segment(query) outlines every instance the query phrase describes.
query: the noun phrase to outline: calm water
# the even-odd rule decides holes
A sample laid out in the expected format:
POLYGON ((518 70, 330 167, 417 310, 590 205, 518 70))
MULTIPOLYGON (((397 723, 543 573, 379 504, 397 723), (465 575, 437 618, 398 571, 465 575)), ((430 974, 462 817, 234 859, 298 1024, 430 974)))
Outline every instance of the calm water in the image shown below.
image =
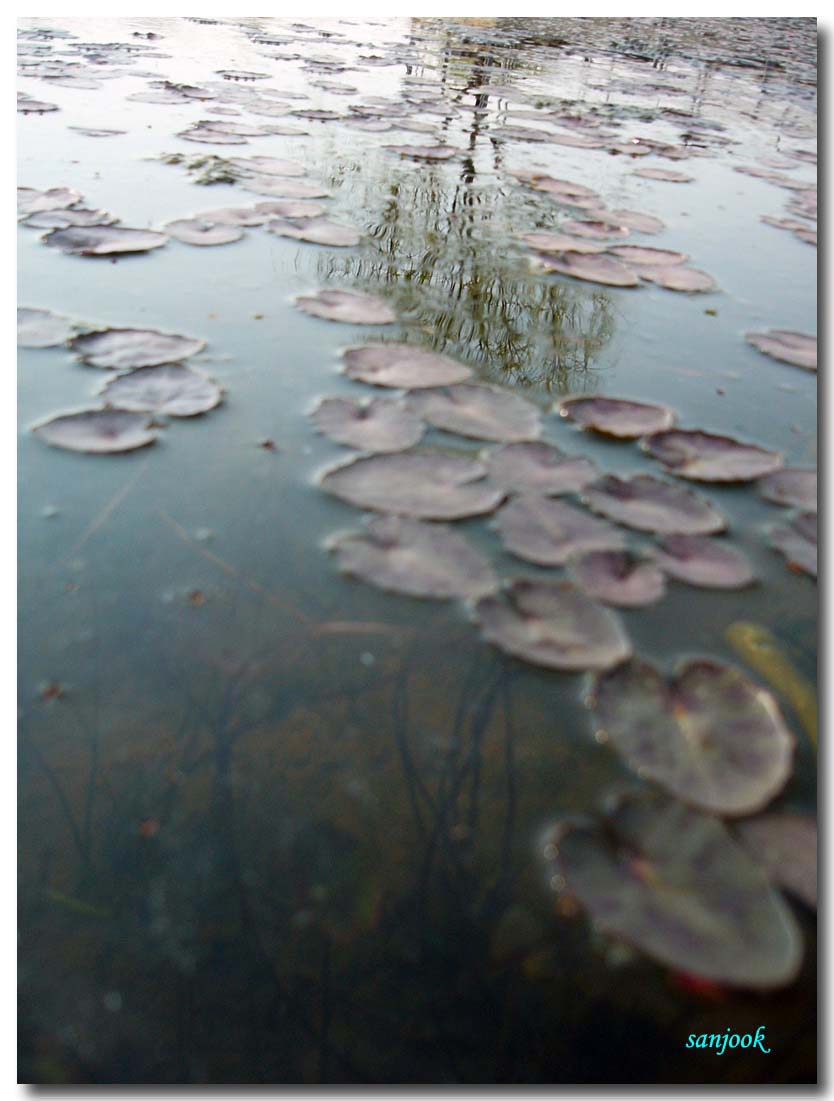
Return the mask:
MULTIPOLYGON (((816 248, 758 219, 782 214, 793 193, 732 169, 816 144, 816 29, 812 20, 700 20, 360 21, 23 19, 20 90, 61 110, 19 117, 19 184, 36 189, 70 185, 135 228, 263 199, 228 183, 198 185, 195 172, 160 155, 279 156, 301 161, 332 194, 330 209, 365 235, 356 249, 324 249, 251 229, 240 243, 209 250, 178 244, 115 262, 64 255, 19 229, 19 301, 94 324, 153 328, 203 337, 209 346, 192 362, 224 385, 226 402, 210 415, 170 425, 155 448, 109 459, 50 449, 28 431, 33 422, 92 401, 105 373, 79 365, 65 349, 20 350, 20 862, 22 1080, 46 1083, 386 1083, 810 1081, 815 1077, 815 934, 812 916, 796 906, 807 954, 798 982, 773 996, 689 991, 658 965, 608 944, 549 889, 541 837, 558 817, 592 810, 610 790, 635 781, 612 751, 593 742, 582 677, 537 671, 488 648, 460 608, 392 596, 339 576, 321 543, 356 520, 355 511, 316 489, 316 475, 345 452, 314 432, 306 415, 318 396, 360 391, 338 372, 338 350, 368 337, 411 341, 469 362, 480 378, 519 390, 545 410, 545 438, 614 472, 648 469, 637 447, 594 441, 548 412, 559 395, 589 391, 671 404, 683 425, 736 435, 783 452, 789 465, 816 465, 816 376, 762 356, 743 341, 749 329, 816 331, 816 248), (518 234, 552 226, 557 206, 510 175, 534 169, 598 189, 609 207, 649 211, 668 225, 663 235, 628 240, 681 250, 718 282, 716 294, 603 288, 534 272, 518 234), (306 94, 293 105, 339 112, 382 96, 432 133, 260 116, 229 100, 160 105, 126 100, 153 79, 306 94), (593 112, 618 142, 639 136, 690 148, 683 162, 524 140, 506 127, 538 127, 530 111, 593 112), (324 285, 364 289, 388 299, 402 320, 382 331, 316 321, 293 308, 292 295, 324 285), (248 146, 201 146, 174 135, 221 104, 248 126, 288 121, 300 134, 252 138, 248 146), (684 1051, 688 1032, 755 1029, 766 1024, 773 1055, 684 1051), (36 65, 80 62, 83 75, 108 74, 96 90, 46 83, 36 65), (445 164, 418 164, 382 147, 443 142, 465 151, 445 164), (631 175, 645 165, 685 171, 695 182, 677 185, 631 175), (229 68, 267 74, 268 80, 221 82, 229 68), (118 128, 124 135, 89 138, 69 126, 118 128), (350 85, 349 95, 318 88, 320 81, 350 85)), ((623 615, 638 654, 665 665, 694 654, 743 663, 724 635, 738 619, 767 626, 800 676, 816 680, 816 587, 766 546, 761 526, 783 516, 748 488, 709 489, 761 579, 743 594, 672 587, 663 603, 623 615)), ((796 772, 774 807, 814 811, 816 756, 786 698, 779 697, 797 739, 796 772)), ((538 572, 504 553, 488 520, 460 525, 506 577, 538 572)), ((815 165, 798 161, 792 176, 813 185, 815 165)))

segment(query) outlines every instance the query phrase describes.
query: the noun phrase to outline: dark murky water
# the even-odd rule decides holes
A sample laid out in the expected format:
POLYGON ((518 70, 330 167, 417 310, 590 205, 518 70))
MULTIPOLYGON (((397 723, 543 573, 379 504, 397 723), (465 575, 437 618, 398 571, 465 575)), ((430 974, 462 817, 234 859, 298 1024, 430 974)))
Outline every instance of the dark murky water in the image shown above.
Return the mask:
MULTIPOLYGON (((326 249, 251 229, 240 243, 206 250, 175 243, 144 256, 89 260, 42 247, 39 230, 19 229, 19 301, 93 324, 155 328, 205 338, 209 347, 192 361, 225 386, 226 402, 208 416, 169 425, 157 446, 131 455, 91 457, 48 448, 27 430, 35 420, 88 404, 105 378, 61 349, 20 350, 20 746, 21 1080, 45 1083, 360 1083, 807 1082, 815 1079, 815 921, 797 905, 807 953, 797 982, 771 995, 691 988, 655 963, 611 945, 549 887, 541 837, 558 817, 591 811, 610 790, 635 781, 611 750, 594 742, 581 679, 506 660, 481 640, 461 608, 396 597, 339 577, 320 544, 356 514, 314 487, 315 475, 345 452, 314 433, 305 415, 318 395, 358 393, 338 371, 337 351, 368 337, 411 341, 470 363, 479 378, 519 390, 546 412, 544 438, 619 474, 653 467, 635 446, 594 440, 548 412, 560 395, 590 391, 669 404, 683 423, 780 449, 789 465, 816 465, 816 376, 758 354, 742 337, 750 329, 816 330, 816 248, 758 219, 782 215, 794 192, 732 169, 815 146, 816 31, 812 20, 350 21, 22 20, 20 90, 61 110, 20 117, 19 184, 36 189, 70 185, 135 228, 264 199, 227 182, 206 186, 161 154, 292 157, 331 192, 329 211, 363 231, 358 248, 326 249), (667 230, 632 242, 684 251, 717 281, 715 294, 605 288, 532 271, 520 233, 553 228, 559 208, 510 173, 536 170, 595 188, 607 204, 660 216, 667 230), (231 68, 267 74, 269 80, 225 85, 305 93, 293 106, 337 111, 382 96, 431 131, 367 132, 337 121, 266 118, 227 98, 243 124, 285 123, 307 133, 253 138, 247 146, 201 146, 174 136, 224 100, 165 105, 126 100, 156 78, 198 85, 231 68), (681 162, 531 140, 508 127, 536 128, 541 111, 588 117, 619 143, 638 137, 685 148, 681 162), (401 318, 385 331, 333 324, 300 314, 290 296, 325 284, 381 294, 401 318), (766 1024, 773 1054, 685 1051, 689 1032, 749 1031, 766 1024), (401 159, 383 145, 445 143, 463 152, 441 165, 401 159), (42 75, 80 62, 82 75, 106 74, 98 90, 49 84, 42 75), (684 171, 694 182, 676 185, 632 175, 646 165, 684 171), (107 127, 127 133, 95 139, 69 127, 107 127), (356 88, 347 95, 315 86, 323 80, 356 88)), ((637 653, 668 668, 678 658, 704 654, 746 666, 725 633, 739 619, 768 629, 799 676, 816 681, 816 586, 767 547, 761 527, 784 516, 749 488, 702 488, 725 514, 761 580, 753 590, 730 594, 673 585, 662 604, 623 614, 637 653)), ((778 682, 771 684, 798 739, 794 775, 774 806, 814 811, 816 754, 778 682)), ((488 521, 460 525, 506 577, 538 572, 505 553, 488 521)), ((797 160, 790 176, 814 186, 815 165, 797 160)), ((544 118, 545 133, 576 132, 544 118)))

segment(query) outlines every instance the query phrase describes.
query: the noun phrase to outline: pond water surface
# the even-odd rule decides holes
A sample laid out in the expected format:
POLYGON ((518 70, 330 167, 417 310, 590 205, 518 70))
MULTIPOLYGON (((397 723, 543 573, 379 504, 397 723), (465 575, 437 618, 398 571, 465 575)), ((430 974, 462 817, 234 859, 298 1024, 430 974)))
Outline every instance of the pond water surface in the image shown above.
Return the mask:
MULTIPOLYGON (((504 656, 482 639, 463 605, 397 596, 340 575, 323 543, 361 517, 315 483, 347 450, 316 433, 307 415, 321 395, 364 396, 368 389, 339 373, 341 349, 364 342, 404 341, 468 363, 476 378, 522 394, 542 411, 544 439, 617 475, 661 471, 636 445, 583 433, 552 410, 569 393, 601 394, 669 405, 681 423, 778 450, 788 466, 816 466, 816 376, 751 348, 743 334, 771 329, 816 333, 816 246, 764 221, 816 187, 816 28, 813 20, 244 20, 51 18, 20 21, 20 92, 60 109, 19 115, 18 184, 28 188, 72 187, 131 227, 152 229, 201 212, 268 201, 235 182, 205 182, 205 157, 275 156, 301 162, 334 218, 361 230, 358 246, 332 249, 250 228, 237 243, 201 249, 174 240, 147 254, 86 258, 43 246, 41 229, 19 227, 19 305, 60 313, 86 327, 151 328, 205 339, 207 348, 188 362, 224 387, 224 403, 204 416, 170 420, 154 446, 123 455, 86 455, 46 446, 29 428, 53 414, 93 405, 108 372, 80 364, 67 347, 20 349, 20 750, 21 1080, 42 1083, 365 1083, 806 1082, 816 1080, 815 916, 791 903, 805 946, 800 976, 785 988, 760 994, 697 981, 603 937, 572 899, 553 891, 543 840, 557 819, 593 812, 609 793, 641 784, 611 748, 594 740, 584 675, 548 671, 504 656), (577 182, 598 192, 607 208, 651 213, 667 228, 627 242, 682 251, 717 284, 709 293, 603 286, 537 270, 520 235, 583 216, 517 177, 526 171, 577 182), (396 324, 369 328, 312 318, 294 307, 293 295, 327 286, 378 294, 397 312, 396 324), (687 1034, 753 1030, 765 1024, 773 1053, 686 1051, 687 1034), (249 137, 245 145, 198 144, 176 135, 201 119, 295 130, 249 137), (155 103, 126 99, 158 80, 203 87, 214 98, 155 103), (385 145, 446 145, 457 152, 443 163, 402 157, 385 145), (336 113, 322 120, 247 110, 267 102, 336 113), (633 174, 648 166, 686 173, 692 182, 674 183, 633 174), (797 180, 794 189, 735 169, 751 165, 797 180), (601 134, 599 147, 548 140, 601 134), (646 157, 628 151, 635 138, 654 144, 646 157), (391 128, 356 128, 351 114, 391 128), (74 127, 121 131, 92 137, 74 127)), ((666 669, 694 655, 730 662, 773 691, 796 739, 793 774, 771 809, 815 813, 816 753, 783 677, 762 673, 726 634, 739 621, 766 631, 796 679, 816 684, 816 584, 770 548, 763 529, 787 516, 748 485, 696 487, 721 510, 759 580, 738 593, 672 584, 661 603, 620 613, 637 655, 666 669)), ((552 575, 509 554, 487 516, 456 525, 505 578, 552 575)), ((474 456, 485 444, 433 431, 424 442, 474 456)))

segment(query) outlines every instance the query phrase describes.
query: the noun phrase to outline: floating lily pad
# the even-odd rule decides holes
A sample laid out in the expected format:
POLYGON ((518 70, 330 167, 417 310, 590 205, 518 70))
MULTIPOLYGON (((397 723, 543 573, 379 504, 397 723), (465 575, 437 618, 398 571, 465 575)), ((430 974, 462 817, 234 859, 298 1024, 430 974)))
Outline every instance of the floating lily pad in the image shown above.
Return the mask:
POLYGON ((164 229, 167 234, 183 243, 199 246, 213 246, 236 242, 243 237, 243 230, 236 226, 221 222, 214 222, 200 218, 176 220, 165 225, 164 229))
POLYGON ((798 515, 789 526, 775 526, 770 529, 769 536, 772 546, 783 554, 789 566, 795 567, 815 577, 817 576, 817 512, 806 512, 798 515))
POLYGON ((275 234, 321 245, 336 247, 349 247, 358 244, 361 239, 361 234, 355 227, 331 221, 322 217, 311 218, 303 217, 292 221, 273 219, 267 225, 267 230, 275 234))
POLYGON ((395 145, 387 145, 383 147, 392 152, 398 153, 403 157, 425 160, 447 160, 460 153, 459 149, 445 145, 425 146, 395 145))
POLYGON ((762 808, 783 788, 791 773, 794 742, 773 696, 733 667, 702 659, 685 664, 670 681, 648 663, 635 660, 596 679, 590 701, 597 725, 630 768, 642 778, 655 781, 688 804, 719 815, 748 815, 762 808))
POLYGON ((648 475, 637 475, 627 479, 612 475, 608 475, 586 487, 583 494, 583 502, 595 512, 631 528, 663 534, 713 534, 726 528, 726 520, 707 500, 695 492, 648 475))
POLYGON ((122 369, 171 363, 190 357, 205 348, 206 342, 198 339, 141 329, 108 329, 81 335, 71 341, 70 347, 87 365, 104 368, 122 369))
POLYGON ((603 244, 597 244, 564 234, 545 232, 530 232, 522 235, 521 240, 530 247, 544 253, 554 253, 558 254, 566 252, 581 253, 592 255, 598 255, 607 251, 607 246, 603 244))
POLYGON ((204 413, 216 407, 222 399, 222 390, 218 385, 198 372, 179 364, 164 364, 156 366, 141 367, 114 378, 105 385, 101 393, 107 404, 130 411, 153 412, 170 416, 189 417, 204 413))
POLYGON ((177 133, 177 137, 194 142, 208 144, 236 145, 247 144, 247 138, 241 135, 207 126, 196 126, 191 129, 177 133))
POLYGON ((193 221, 218 225, 245 227, 261 226, 269 220, 270 214, 255 208, 220 208, 215 210, 204 212, 194 215, 193 221))
POLYGON ((786 468, 771 474, 758 481, 757 485, 760 495, 766 500, 787 507, 795 507, 811 512, 817 512, 817 471, 812 469, 786 468))
POLYGON ((543 175, 534 175, 519 174, 519 178, 523 179, 532 189, 544 192, 569 205, 584 207, 598 204, 600 200, 599 193, 583 185, 543 175))
POLYGON ((680 265, 688 259, 686 254, 672 250, 630 245, 608 247, 608 252, 626 262, 644 266, 656 266, 680 265))
POLYGON ((763 815, 739 823, 736 828, 742 842, 756 862, 763 866, 772 882, 799 899, 812 909, 817 908, 817 825, 814 818, 807 815, 780 813, 763 815))
POLYGON ((329 197, 331 193, 327 188, 303 180, 262 175, 257 177, 245 178, 240 181, 239 186, 243 189, 257 194, 287 199, 313 199, 329 197))
POLYGON ((100 128, 94 128, 74 126, 69 126, 68 129, 78 132, 85 136, 96 137, 106 137, 123 135, 127 132, 123 130, 100 128))
POLYGON ((605 604, 624 607, 637 607, 656 602, 665 595, 666 587, 664 573, 652 562, 626 551, 594 551, 583 555, 571 562, 571 572, 577 586, 588 596, 605 604))
POLYGON ((718 819, 692 809, 655 791, 640 791, 621 796, 600 819, 579 819, 561 824, 552 836, 559 870, 568 890, 586 908, 599 931, 627 942, 667 967, 726 985, 763 990, 784 986, 796 978, 802 959, 802 936, 789 909, 764 873, 718 819))
POLYGON ((83 197, 81 193, 74 189, 66 187, 53 188, 43 191, 30 188, 18 187, 17 192, 18 216, 22 217, 35 213, 68 208, 81 201, 83 197))
POLYGON ((755 574, 746 556, 736 548, 723 542, 700 535, 673 534, 666 537, 659 544, 655 554, 656 563, 669 575, 680 581, 699 587, 725 589, 736 589, 745 587, 755 582, 755 574))
POLYGON ((404 403, 387 398, 378 398, 362 402, 335 397, 321 399, 311 416, 318 430, 340 444, 370 452, 396 452, 404 450, 416 444, 422 437, 424 430, 424 423, 406 408, 404 403))
POLYGON ((586 429, 617 438, 632 439, 669 428, 675 421, 675 414, 666 407, 620 399, 594 396, 563 399, 558 406, 559 414, 586 429))
POLYGON ((344 373, 351 379, 374 385, 407 390, 438 387, 464 382, 473 374, 468 367, 450 358, 408 344, 392 343, 366 346, 348 349, 343 355, 345 366, 344 373))
POLYGON ((512 442, 535 439, 540 434, 541 426, 538 409, 517 395, 496 387, 463 383, 459 385, 422 391, 411 396, 409 406, 416 414, 437 428, 472 438, 506 442, 512 442))
POLYGON ((504 492, 485 482, 486 467, 478 461, 431 452, 408 452, 357 459, 327 473, 320 482, 323 488, 344 500, 361 508, 410 516, 420 519, 455 519, 492 512, 503 498, 504 492))
POLYGON ((557 448, 547 443, 535 441, 511 443, 493 450, 486 458, 490 476, 494 483, 512 493, 534 493, 551 496, 578 492, 598 475, 594 463, 583 457, 567 456, 557 448))
POLYGON ((277 200, 277 201, 257 203, 254 210, 265 215, 264 221, 272 217, 291 219, 316 218, 325 213, 327 208, 324 204, 303 200, 277 200))
POLYGON ((33 428, 33 432, 51 446, 82 452, 97 453, 116 453, 134 450, 154 443, 158 436, 151 430, 149 418, 143 414, 115 409, 93 409, 57 416, 33 428))
POLYGON ((119 222, 118 218, 106 210, 98 209, 60 209, 33 213, 24 219, 23 224, 29 227, 47 229, 66 228, 72 226, 111 225, 119 222))
POLYGON ((360 578, 385 590, 422 598, 445 599, 454 598, 477 599, 498 589, 498 580, 487 560, 470 546, 462 536, 442 525, 394 516, 381 516, 370 520, 365 531, 343 533, 329 542, 329 549, 335 554, 340 570, 348 575, 360 578))
POLYGON ((783 330, 770 330, 762 333, 746 333, 746 340, 760 351, 774 359, 807 369, 817 371, 817 340, 816 336, 783 330))
POLYGON ((670 290, 687 293, 707 292, 716 289, 715 279, 707 273, 697 269, 680 266, 641 263, 637 269, 641 278, 649 281, 670 290))
POLYGON ((43 237, 44 244, 70 254, 93 256, 145 252, 167 244, 168 238, 165 234, 151 231, 114 226, 96 226, 72 227, 54 230, 43 237))
POLYGON ((618 226, 607 220, 578 220, 564 222, 562 228, 566 233, 588 238, 605 240, 614 237, 624 237, 629 235, 630 231, 626 226, 618 226))
POLYGON ((17 343, 19 347, 37 348, 52 347, 63 344, 73 336, 75 330, 72 321, 42 309, 17 308, 17 343))
POLYGON ((325 289, 310 295, 300 296, 295 299, 297 307, 310 315, 330 320, 352 324, 375 325, 389 324, 397 321, 397 316, 391 307, 382 299, 359 292, 325 289))
POLYGON ((620 209, 611 211, 611 215, 621 224, 637 232, 649 234, 656 234, 662 232, 666 227, 662 220, 654 216, 640 212, 620 209))
POLYGON ((513 581, 498 595, 485 597, 475 605, 474 616, 484 638, 507 654, 533 664, 563 671, 604 670, 630 657, 631 645, 616 615, 592 600, 568 583, 541 582, 521 578, 513 581))
POLYGON ((298 177, 306 175, 306 168, 301 164, 294 161, 264 156, 254 156, 249 158, 232 158, 229 163, 236 170, 258 176, 264 175, 268 176, 273 175, 284 177, 298 177))
POLYGON ((687 175, 673 170, 646 167, 637 169, 631 174, 641 177, 660 181, 681 183, 692 182, 693 177, 687 175))
POLYGON ((574 252, 564 252, 557 258, 548 258, 544 265, 546 271, 561 274, 581 280, 608 286, 632 287, 639 285, 639 279, 633 270, 618 260, 605 255, 592 255, 574 252))
POLYGON ((23 98, 19 98, 17 102, 17 112, 25 114, 42 114, 59 110, 59 107, 55 104, 43 101, 39 101, 28 97, 23 98))
POLYGON ((732 438, 696 430, 671 429, 650 434, 643 442, 643 448, 679 477, 710 482, 744 482, 753 480, 784 466, 782 456, 751 444, 742 443, 732 438))
POLYGON ((619 550, 625 546, 625 536, 612 526, 565 502, 534 495, 524 495, 514 498, 500 510, 496 519, 496 526, 505 547, 520 558, 544 566, 562 566, 570 557, 592 550, 619 550))

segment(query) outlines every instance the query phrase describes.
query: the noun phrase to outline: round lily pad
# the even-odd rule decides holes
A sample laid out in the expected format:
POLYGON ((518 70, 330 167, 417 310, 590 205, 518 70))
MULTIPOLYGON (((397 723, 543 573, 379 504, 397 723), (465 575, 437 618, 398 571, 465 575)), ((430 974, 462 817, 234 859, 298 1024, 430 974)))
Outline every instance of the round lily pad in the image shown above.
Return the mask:
POLYGON ((23 217, 34 213, 69 208, 81 201, 83 197, 81 193, 74 189, 66 187, 51 188, 43 191, 31 188, 19 187, 17 191, 18 216, 23 217))
POLYGON ((553 500, 544 496, 527 494, 514 498, 500 510, 496 519, 496 526, 505 547, 520 558, 544 566, 561 566, 572 556, 592 550, 619 550, 625 546, 625 536, 605 521, 596 518, 564 501, 553 500))
POLYGON ((783 788, 791 774, 794 740, 771 693, 754 683, 734 667, 707 660, 689 661, 669 680, 649 663, 635 660, 596 679, 589 701, 598 729, 639 777, 656 782, 685 802, 715 814, 739 816, 753 813, 765 806, 783 788))
POLYGON ((448 357, 407 344, 391 343, 351 348, 342 355, 345 363, 344 373, 351 379, 374 385, 408 390, 451 385, 464 382, 472 376, 470 368, 448 357))
POLYGON ((546 271, 564 275, 581 280, 608 286, 634 287, 639 284, 638 276, 627 266, 618 260, 609 256, 572 252, 564 252, 557 258, 549 258, 543 263, 546 271))
POLYGON ((235 145, 248 144, 247 138, 239 134, 221 130, 218 126, 194 126, 193 128, 177 133, 176 137, 198 143, 221 145, 235 145))
POLYGON ((571 220, 563 223, 563 229, 566 233, 588 238, 604 240, 615 237, 627 237, 630 232, 626 226, 619 226, 607 220, 571 220))
POLYGON ((370 452, 395 452, 404 450, 416 444, 423 436, 424 423, 405 407, 404 403, 388 398, 377 398, 363 402, 337 397, 322 398, 310 416, 319 431, 340 444, 370 452))
POLYGON ((631 174, 654 180, 679 183, 692 182, 693 178, 683 173, 667 169, 646 167, 637 169, 631 174))
POLYGON ((751 444, 742 443, 732 438, 696 430, 671 429, 657 432, 645 438, 642 444, 644 449, 677 476, 695 480, 713 482, 744 482, 753 480, 784 466, 782 456, 751 444))
POLYGON ((53 229, 74 226, 111 225, 119 222, 119 219, 106 210, 96 209, 60 209, 33 213, 24 219, 23 224, 32 228, 53 229))
POLYGON ((156 366, 141 367, 114 378, 105 385, 101 392, 102 396, 108 404, 125 410, 152 412, 173 416, 195 416, 216 407, 222 399, 222 390, 218 385, 198 372, 179 364, 164 364, 156 366))
POLYGON ((262 202, 255 204, 255 211, 264 214, 264 221, 268 221, 270 217, 289 219, 316 218, 325 213, 327 208, 324 204, 302 199, 300 200, 279 200, 268 202, 262 202))
POLYGON ((522 235, 521 240, 528 246, 541 252, 559 254, 568 252, 591 255, 599 255, 607 251, 607 246, 564 234, 547 232, 531 232, 522 235))
POLYGON ((560 416, 570 419, 584 428, 590 429, 605 435, 626 439, 632 439, 669 428, 674 424, 675 414, 666 407, 621 399, 602 397, 578 397, 562 400, 558 407, 560 416))
POLYGON ((597 469, 591 461, 583 457, 568 456, 552 445, 542 442, 534 441, 507 444, 492 451, 486 458, 490 476, 494 483, 512 493, 535 493, 551 496, 577 492, 597 477, 597 469))
POLYGON ((70 254, 92 256, 144 252, 164 246, 169 238, 164 234, 152 231, 115 226, 94 225, 85 227, 75 226, 54 230, 43 237, 44 244, 70 254))
POLYGON ((53 347, 64 343, 72 337, 75 330, 72 321, 42 309, 17 308, 17 344, 21 347, 36 348, 53 347))
POLYGON ((547 193, 558 199, 566 201, 570 205, 578 205, 576 200, 588 204, 600 202, 600 198, 598 193, 584 185, 543 175, 532 174, 532 175, 519 174, 519 178, 523 179, 533 189, 547 193))
POLYGON ((427 146, 393 145, 387 145, 383 147, 392 152, 398 153, 403 157, 425 160, 447 160, 461 152, 459 149, 443 145, 427 146))
POLYGON ((762 333, 746 333, 746 340, 760 351, 774 359, 807 369, 817 371, 817 340, 816 336, 785 330, 769 330, 762 333))
POLYGON ((33 428, 33 432, 51 446, 82 452, 97 453, 116 453, 134 450, 154 443, 158 436, 151 430, 149 418, 143 414, 116 409, 92 409, 57 416, 33 428))
POLYGON ((705 588, 736 589, 745 587, 755 582, 755 575, 747 558, 740 550, 723 542, 700 535, 675 534, 668 536, 660 542, 655 553, 655 561, 668 575, 688 584, 705 588))
POLYGON ((586 487, 583 494, 583 503, 596 512, 628 527, 663 534, 713 534, 726 528, 726 520, 703 496, 681 486, 660 480, 650 475, 637 475, 627 479, 612 475, 607 475, 586 487))
POLYGON ((145 329, 108 329, 80 335, 71 341, 70 346, 86 365, 103 368, 122 369, 171 363, 190 357, 206 347, 206 342, 202 340, 145 329))
POLYGON ((688 293, 707 292, 715 289, 716 284, 712 276, 702 270, 680 266, 641 263, 638 272, 641 278, 649 281, 670 290, 688 293))
POLYGON ((686 254, 670 250, 631 245, 609 247, 607 251, 626 262, 646 266, 659 266, 678 265, 684 263, 688 258, 686 254))
POLYGON ((322 478, 321 485, 325 490, 358 507, 383 512, 405 515, 421 519, 455 519, 488 513, 494 510, 503 498, 504 492, 485 482, 486 468, 481 462, 465 458, 430 452, 407 452, 361 458, 331 470, 322 478))
POLYGON ((256 208, 221 208, 214 210, 200 213, 194 216, 194 221, 211 224, 244 227, 261 226, 269 220, 270 214, 255 207, 256 208))
POLYGON ((656 234, 662 232, 666 227, 662 220, 654 216, 640 212, 620 209, 611 211, 611 215, 621 224, 637 232, 648 234, 656 234))
POLYGON ((266 226, 267 230, 275 234, 321 245, 340 247, 349 247, 358 244, 361 239, 361 234, 355 227, 331 221, 322 217, 300 217, 292 221, 273 219, 266 226))
POLYGON ((787 905, 764 874, 720 820, 653 791, 629 792, 610 804, 603 817, 578 819, 558 825, 551 842, 566 889, 585 907, 599 931, 624 941, 666 966, 724 985, 763 990, 784 986, 794 980, 802 963, 802 936, 787 905))
POLYGON ((437 428, 472 438, 506 442, 511 442, 535 439, 540 434, 541 426, 538 409, 517 395, 496 387, 465 383, 459 385, 422 391, 409 397, 409 407, 419 416, 437 428))
POLYGON ((177 220, 167 224, 164 228, 167 234, 183 243, 200 246, 213 246, 236 242, 243 237, 243 230, 236 226, 221 222, 214 222, 199 218, 177 220))
POLYGON ((666 587, 664 573, 652 562, 626 551, 593 551, 582 555, 571 562, 571 573, 576 584, 586 595, 605 604, 624 607, 637 607, 656 602, 665 595, 666 587))
POLYGON ((808 815, 784 813, 764 814, 737 824, 736 830, 742 842, 756 862, 763 866, 772 882, 799 899, 812 909, 817 908, 817 825, 815 819, 808 815))
POLYGON ((786 468, 768 475, 757 482, 757 487, 761 496, 766 500, 787 507, 796 507, 809 512, 817 512, 817 471, 813 469, 786 468))
POLYGON ((562 671, 603 670, 618 664, 630 656, 631 645, 616 615, 606 608, 596 603, 566 581, 558 583, 520 578, 511 582, 500 594, 483 598, 475 606, 474 617, 485 639, 509 655, 530 663, 562 671))
POLYGON ((255 177, 242 179, 238 185, 243 189, 257 194, 287 199, 316 199, 330 196, 330 191, 320 185, 303 180, 263 175, 255 177))
POLYGON ((384 300, 364 293, 331 289, 324 289, 310 295, 298 296, 295 301, 298 308, 313 316, 329 320, 352 324, 375 325, 390 324, 398 320, 395 312, 384 300))
POLYGON ((255 175, 275 175, 285 177, 299 177, 307 174, 304 165, 294 161, 264 156, 254 156, 249 158, 232 158, 229 162, 234 170, 255 175))
POLYGON ((817 576, 817 512, 805 512, 796 516, 788 527, 781 525, 772 527, 769 532, 770 544, 783 554, 789 566, 794 567, 815 577, 817 576))
POLYGON ((341 571, 387 590, 417 597, 439 599, 459 598, 477 599, 498 589, 498 580, 487 560, 469 546, 464 538, 443 525, 395 516, 380 516, 370 520, 364 531, 340 534, 330 541, 328 547, 335 555, 341 571))

